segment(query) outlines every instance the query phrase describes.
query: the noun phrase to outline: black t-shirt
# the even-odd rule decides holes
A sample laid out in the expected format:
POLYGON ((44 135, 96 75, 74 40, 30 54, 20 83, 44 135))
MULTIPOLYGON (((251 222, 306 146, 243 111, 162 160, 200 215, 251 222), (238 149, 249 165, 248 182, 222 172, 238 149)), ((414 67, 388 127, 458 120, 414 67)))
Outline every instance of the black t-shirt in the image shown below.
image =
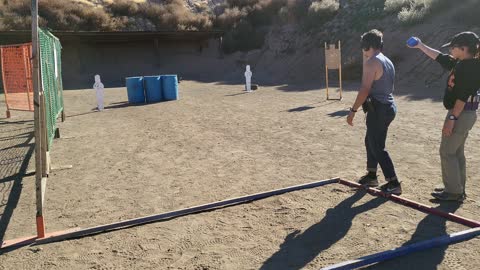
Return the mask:
POLYGON ((476 95, 478 90, 480 90, 480 61, 478 58, 459 61, 446 54, 439 54, 436 61, 442 65, 442 67, 450 71, 447 82, 443 103, 446 109, 453 109, 454 106, 457 99, 465 102, 470 101, 469 97, 476 95))

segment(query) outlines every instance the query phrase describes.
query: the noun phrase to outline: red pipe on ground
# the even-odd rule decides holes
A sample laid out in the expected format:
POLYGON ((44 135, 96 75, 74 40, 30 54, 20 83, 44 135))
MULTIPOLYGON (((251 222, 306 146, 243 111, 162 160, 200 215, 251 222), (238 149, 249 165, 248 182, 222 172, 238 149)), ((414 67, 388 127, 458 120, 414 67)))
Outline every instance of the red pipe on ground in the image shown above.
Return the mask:
POLYGON ((386 198, 390 200, 403 205, 408 206, 421 211, 425 213, 432 214, 443 217, 451 221, 473 228, 480 227, 480 222, 475 220, 469 219, 450 213, 445 212, 418 202, 395 195, 386 194, 377 189, 366 187, 354 182, 346 180, 339 179, 339 183, 348 186, 358 188, 363 188, 369 193, 376 196, 381 196, 386 198))
MULTIPOLYGON (((325 185, 337 183, 340 178, 333 178, 328 180, 324 180, 283 188, 273 190, 215 202, 211 203, 178 210, 161 214, 127 220, 109 224, 83 229, 74 229, 67 232, 58 232, 41 237, 30 237, 2 242, 0 242, 0 249, 17 246, 33 244, 41 244, 73 238, 83 237, 87 235, 96 234, 109 231, 158 221, 170 219, 191 214, 214 210, 215 209, 237 205, 289 192, 313 188, 319 187, 325 185)), ((38 218, 36 222, 41 222, 38 218)))

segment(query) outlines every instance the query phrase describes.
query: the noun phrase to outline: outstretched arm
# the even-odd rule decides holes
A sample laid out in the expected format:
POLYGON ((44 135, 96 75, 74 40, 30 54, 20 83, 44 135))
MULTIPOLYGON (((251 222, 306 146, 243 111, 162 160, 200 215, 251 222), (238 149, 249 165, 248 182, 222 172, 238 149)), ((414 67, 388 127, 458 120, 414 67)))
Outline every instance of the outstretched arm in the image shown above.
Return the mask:
POLYGON ((418 39, 418 43, 416 46, 412 46, 406 45, 411 48, 415 48, 419 49, 429 57, 434 60, 436 60, 436 59, 440 53, 441 52, 437 50, 430 47, 423 43, 422 42, 421 40, 417 38, 418 39))
POLYGON ((440 53, 441 52, 428 46, 422 43, 420 43, 418 48, 428 56, 432 59, 435 60, 438 56, 440 53))

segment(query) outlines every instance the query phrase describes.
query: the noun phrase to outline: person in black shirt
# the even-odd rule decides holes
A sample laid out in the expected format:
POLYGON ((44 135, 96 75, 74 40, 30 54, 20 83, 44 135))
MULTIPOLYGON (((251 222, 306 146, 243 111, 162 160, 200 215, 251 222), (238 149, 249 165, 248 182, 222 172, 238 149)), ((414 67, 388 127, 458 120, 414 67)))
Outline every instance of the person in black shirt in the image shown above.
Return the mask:
POLYGON ((450 71, 448 78, 443 101, 443 105, 448 111, 446 118, 443 125, 440 152, 442 172, 442 176, 444 187, 435 189, 432 196, 438 200, 445 201, 463 201, 466 196, 465 190, 466 176, 466 163, 464 153, 465 142, 471 129, 476 121, 480 94, 480 39, 474 32, 462 32, 454 36, 451 41, 441 47, 449 47, 450 51, 449 55, 440 52, 424 44, 417 37, 418 45, 408 47, 413 48, 418 48, 428 56, 438 62, 441 66, 450 71))

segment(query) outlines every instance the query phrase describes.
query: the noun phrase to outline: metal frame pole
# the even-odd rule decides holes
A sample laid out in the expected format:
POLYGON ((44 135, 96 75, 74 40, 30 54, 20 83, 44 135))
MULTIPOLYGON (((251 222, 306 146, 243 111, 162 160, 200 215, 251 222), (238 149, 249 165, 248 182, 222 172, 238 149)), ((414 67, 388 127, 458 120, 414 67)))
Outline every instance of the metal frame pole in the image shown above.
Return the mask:
POLYGON ((330 184, 338 183, 339 177, 326 180, 318 181, 310 183, 287 187, 240 197, 225 200, 206 204, 165 213, 122 221, 118 222, 84 229, 79 229, 73 232, 61 233, 57 235, 36 240, 35 244, 43 244, 67 239, 80 237, 88 235, 96 234, 119 229, 153 222, 162 220, 166 220, 186 215, 208 211, 219 208, 237 205, 289 192, 307 189, 314 188, 330 184))
POLYGON ((402 256, 421 251, 441 246, 453 244, 471 239, 480 235, 480 227, 471 229, 451 234, 442 236, 405 246, 362 257, 354 260, 350 260, 327 267, 321 268, 321 270, 347 270, 356 269, 365 266, 381 262, 402 256))

